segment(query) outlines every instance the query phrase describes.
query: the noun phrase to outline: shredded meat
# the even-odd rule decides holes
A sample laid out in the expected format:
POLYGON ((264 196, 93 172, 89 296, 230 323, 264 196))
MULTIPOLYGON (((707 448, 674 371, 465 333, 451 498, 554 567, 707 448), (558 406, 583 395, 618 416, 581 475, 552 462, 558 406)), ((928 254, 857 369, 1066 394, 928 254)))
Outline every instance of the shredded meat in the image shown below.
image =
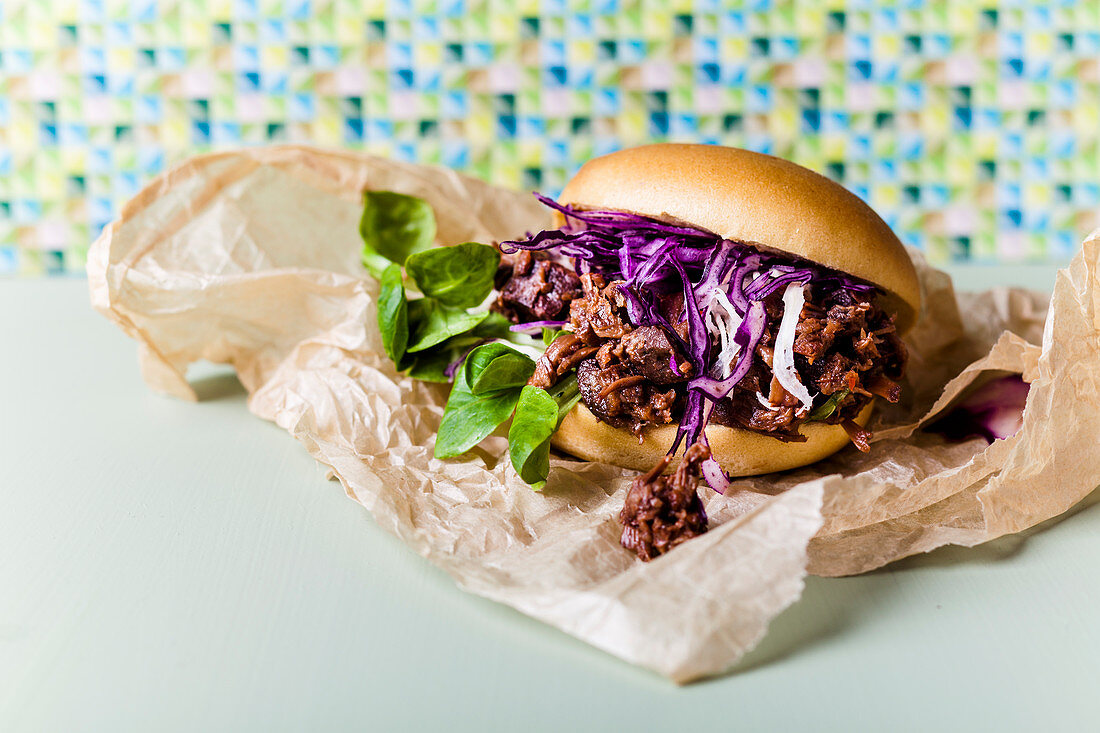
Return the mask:
POLYGON ((848 387, 848 374, 853 371, 853 361, 839 352, 833 352, 826 358, 817 362, 811 372, 813 384, 825 395, 831 395, 848 387))
POLYGON ((527 384, 546 389, 556 384, 559 379, 570 371, 582 360, 589 357, 597 351, 597 347, 587 347, 581 339, 571 332, 564 332, 559 335, 548 347, 536 362, 535 370, 527 384))
POLYGON ((711 416, 711 423, 754 430, 765 433, 784 442, 803 442, 807 439, 797 431, 798 426, 802 421, 792 406, 770 409, 761 405, 753 393, 738 390, 725 399, 716 403, 711 416))
POLYGON ((623 528, 620 542, 625 548, 634 552, 642 560, 649 561, 669 551, 678 545, 707 531, 707 519, 704 508, 696 489, 701 463, 711 455, 707 446, 698 443, 689 447, 675 472, 669 476, 661 475, 671 460, 670 455, 664 458, 651 470, 633 480, 620 515, 623 528))
POLYGON ((602 388, 598 394, 598 398, 605 398, 611 394, 625 388, 639 384, 645 381, 645 377, 638 375, 629 375, 618 379, 608 384, 602 388))
POLYGON ((867 318, 872 308, 871 303, 862 301, 849 305, 835 304, 830 307, 828 313, 829 320, 848 327, 848 330, 857 330, 865 327, 867 323, 867 318))
POLYGON ((857 363, 863 371, 869 370, 873 365, 879 355, 876 338, 862 329, 859 336, 855 342, 853 350, 857 358, 857 363))
POLYGON ((879 396, 892 403, 897 403, 900 398, 902 386, 881 374, 873 376, 866 384, 866 388, 871 394, 879 396))
MULTIPOLYGON (((807 361, 811 364, 831 347, 840 328, 838 323, 825 317, 816 317, 822 314, 815 308, 810 312, 814 315, 805 315, 798 323, 796 329, 796 337, 793 349, 796 354, 800 354, 806 357, 807 361)), ((806 310, 814 308, 808 304, 806 310)))
POLYGON ((581 295, 580 280, 576 274, 562 265, 543 258, 537 258, 531 251, 520 250, 512 259, 509 273, 508 265, 503 263, 497 275, 497 284, 500 292, 491 309, 503 314, 515 323, 550 320, 562 320, 566 315, 570 302, 581 295))
POLYGON ((683 381, 693 375, 693 369, 690 362, 677 352, 663 329, 656 326, 646 326, 638 328, 622 337, 619 343, 622 351, 621 357, 624 362, 630 365, 633 371, 658 384, 670 384, 683 381))
MULTIPOLYGON (((677 420, 685 383, 695 375, 691 362, 675 346, 686 334, 682 295, 673 294, 657 298, 658 309, 677 334, 658 326, 632 327, 627 317, 624 284, 593 273, 580 277, 581 295, 570 302, 570 335, 560 337, 539 362, 531 384, 550 385, 577 364, 582 399, 597 418, 618 427, 627 427, 640 436, 645 426, 665 424, 677 420)), ((796 368, 811 394, 816 394, 814 409, 837 394, 835 409, 823 419, 836 425, 856 417, 875 394, 892 402, 900 398, 899 380, 906 360, 905 348, 896 334, 892 319, 871 300, 858 300, 844 290, 807 301, 798 323, 794 348, 796 368)), ((764 303, 769 313, 768 329, 758 345, 752 368, 726 399, 716 405, 711 417, 712 422, 757 431, 785 441, 805 441, 799 429, 811 413, 773 377, 771 370, 775 340, 783 309, 779 292, 764 303)), ((870 437, 865 431, 852 439, 858 445, 870 437)))
POLYGON ((581 276, 583 297, 575 299, 570 306, 570 333, 559 336, 536 365, 536 372, 529 383, 538 386, 550 385, 575 365, 582 400, 597 418, 615 426, 627 428, 639 436, 646 426, 672 423, 681 397, 675 386, 686 382, 693 374, 690 361, 679 352, 662 328, 651 326, 633 328, 627 319, 625 300, 618 281, 608 282, 599 274, 592 273, 581 276))
POLYGON ((870 449, 869 441, 872 436, 871 432, 864 429, 853 420, 849 419, 845 419, 840 423, 848 435, 852 443, 862 452, 867 453, 870 449))
POLYGON ((601 274, 589 273, 581 276, 580 281, 583 291, 583 297, 573 300, 570 305, 569 320, 574 332, 587 342, 598 343, 600 339, 620 339, 633 329, 627 319, 625 309, 626 302, 620 288, 623 283, 619 281, 607 283, 601 274))
POLYGON ((673 422, 673 411, 680 399, 676 389, 663 390, 640 375, 631 374, 623 363, 600 366, 598 358, 587 358, 577 366, 577 377, 580 394, 585 404, 596 417, 614 426, 628 428, 638 436, 647 425, 658 425, 673 422))
MULTIPOLYGON (((840 424, 857 416, 875 395, 895 403, 900 398, 901 388, 896 381, 903 374, 906 357, 905 347, 898 337, 892 319, 871 300, 860 301, 843 291, 825 296, 820 302, 806 302, 797 327, 794 347, 796 367, 801 380, 815 397, 814 408, 837 395, 836 408, 823 419, 829 424, 840 424)), ((777 383, 770 370, 780 312, 773 297, 767 304, 770 316, 768 329, 757 348, 757 363, 727 398, 716 405, 711 418, 712 422, 755 430, 785 441, 804 441, 799 429, 811 411, 799 410, 798 401, 777 383), (760 403, 761 397, 771 404, 771 410, 760 403)), ((857 447, 869 440, 870 432, 848 433, 857 447)))
POLYGON ((804 442, 806 438, 792 429, 796 419, 796 410, 792 407, 779 407, 775 409, 769 409, 761 406, 754 409, 751 417, 747 423, 747 427, 761 432, 783 434, 788 441, 799 442, 804 442))

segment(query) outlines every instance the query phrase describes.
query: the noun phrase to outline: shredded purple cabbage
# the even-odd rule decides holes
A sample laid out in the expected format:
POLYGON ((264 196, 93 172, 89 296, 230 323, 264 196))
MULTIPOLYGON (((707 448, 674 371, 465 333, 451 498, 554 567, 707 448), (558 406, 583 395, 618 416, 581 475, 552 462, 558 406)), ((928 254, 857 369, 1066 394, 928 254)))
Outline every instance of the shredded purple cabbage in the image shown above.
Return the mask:
POLYGON ((567 321, 559 320, 545 320, 541 321, 531 321, 523 323, 511 325, 508 330, 515 332, 525 332, 536 331, 541 328, 549 328, 558 329, 565 325, 567 321))
POLYGON ((983 437, 991 444, 994 440, 1008 438, 1016 434, 1022 425, 1023 413, 1030 386, 1018 375, 1008 375, 994 380, 984 385, 961 401, 953 410, 928 427, 929 431, 941 433, 950 440, 962 440, 977 436, 983 437))
POLYGON ((449 379, 453 380, 454 376, 458 369, 472 350, 478 345, 480 345, 480 341, 467 349, 456 359, 448 364, 443 371, 444 375, 449 379))
MULTIPOLYGON (((660 326, 691 362, 697 376, 688 383, 687 403, 671 453, 684 443, 707 442, 704 430, 715 402, 725 398, 749 372, 758 343, 767 329, 768 317, 762 301, 792 283, 831 292, 843 289, 863 298, 877 289, 872 285, 812 263, 796 261, 791 256, 770 253, 690 227, 671 224, 634 214, 614 211, 581 211, 536 194, 542 203, 566 215, 566 225, 562 229, 542 231, 523 240, 503 242, 500 249, 509 255, 521 250, 545 251, 571 260, 577 273, 599 273, 610 281, 621 280, 628 318, 634 326, 660 326), (739 349, 730 375, 718 379, 722 366, 713 363, 712 337, 706 325, 717 289, 723 292, 741 320, 733 338, 739 349), (660 311, 658 295, 683 292, 688 336, 685 341, 660 311)), ((704 478, 712 488, 722 494, 730 482, 713 457, 702 465, 704 478)))

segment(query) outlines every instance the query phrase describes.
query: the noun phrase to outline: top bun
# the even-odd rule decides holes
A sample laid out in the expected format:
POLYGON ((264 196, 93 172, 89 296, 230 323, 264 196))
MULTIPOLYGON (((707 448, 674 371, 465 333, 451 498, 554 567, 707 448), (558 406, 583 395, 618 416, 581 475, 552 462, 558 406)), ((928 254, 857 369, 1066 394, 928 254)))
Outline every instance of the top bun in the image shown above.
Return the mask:
POLYGON ((663 143, 627 149, 589 160, 566 186, 558 201, 580 209, 621 211, 698 228, 728 239, 794 255, 873 283, 886 292, 884 309, 895 314, 899 333, 913 326, 921 307, 920 286, 913 263, 891 228, 862 200, 830 179, 784 159, 735 148, 710 145, 663 143))

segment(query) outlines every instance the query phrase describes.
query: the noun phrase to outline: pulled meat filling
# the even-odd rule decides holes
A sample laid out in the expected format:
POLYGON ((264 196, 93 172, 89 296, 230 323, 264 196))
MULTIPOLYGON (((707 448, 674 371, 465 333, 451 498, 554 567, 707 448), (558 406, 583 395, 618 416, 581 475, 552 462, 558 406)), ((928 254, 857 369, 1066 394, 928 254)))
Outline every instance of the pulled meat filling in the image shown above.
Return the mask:
MULTIPOLYGON (((838 393, 842 393, 831 413, 821 419, 828 424, 843 424, 854 419, 876 395, 895 403, 900 397, 900 385, 896 382, 903 374, 907 356, 904 345, 897 335, 892 318, 872 300, 857 300, 844 290, 807 300, 800 315, 794 344, 795 364, 801 381, 815 396, 815 410, 838 393)), ((717 404, 711 418, 712 422, 759 431, 785 441, 805 441, 798 427, 808 419, 808 413, 798 411, 798 401, 781 387, 771 374, 772 351, 782 310, 781 298, 774 296, 765 303, 770 316, 768 329, 757 350, 758 358, 748 376, 739 383, 729 397, 717 404), (760 395, 767 399, 768 407, 762 404, 760 395)), ((867 451, 870 433, 847 430, 852 442, 861 451, 867 451)))
POLYGON ((651 326, 635 328, 627 321, 624 298, 618 281, 609 283, 599 274, 584 274, 580 279, 582 294, 571 301, 569 319, 572 331, 559 335, 536 364, 536 371, 529 384, 548 388, 576 363, 578 384, 583 402, 598 418, 615 426, 629 429, 639 436, 646 426, 674 422, 684 382, 695 374, 689 361, 678 352, 663 329, 651 326))
POLYGON ((620 339, 634 329, 626 317, 626 300, 620 287, 622 281, 607 283, 602 275, 591 273, 581 275, 580 282, 584 296, 571 301, 569 312, 569 321, 574 333, 590 344, 599 344, 604 339, 620 339))
POLYGON ((662 390, 660 386, 647 380, 642 375, 631 373, 628 366, 622 363, 614 363, 602 368, 596 358, 588 358, 577 366, 577 379, 581 398, 590 411, 600 419, 617 427, 627 428, 638 436, 647 425, 670 423, 674 420, 674 408, 680 398, 675 388, 662 390))
POLYGON ((567 312, 570 301, 580 293, 580 280, 575 273, 562 265, 526 250, 521 250, 508 263, 503 261, 495 279, 499 294, 491 309, 504 315, 514 323, 563 319, 567 312))
POLYGON ((534 373, 528 383, 544 389, 552 386, 582 361, 598 351, 598 346, 586 346, 584 340, 572 333, 566 332, 559 335, 547 348, 537 361, 534 373))
POLYGON ((690 362, 676 351, 664 330, 655 326, 644 326, 628 333, 617 342, 609 342, 601 349, 601 353, 606 349, 608 359, 617 359, 632 366, 633 370, 647 380, 664 385, 677 383, 694 376, 694 370, 690 362))
MULTIPOLYGON (((716 404, 710 422, 756 431, 784 441, 805 441, 799 429, 816 410, 832 399, 834 409, 817 418, 827 423, 844 425, 855 447, 867 451, 869 435, 853 421, 875 395, 896 403, 907 356, 890 315, 877 306, 873 298, 861 300, 844 289, 831 293, 809 293, 796 328, 793 359, 800 379, 814 397, 813 410, 805 410, 772 374, 772 357, 783 308, 781 293, 775 293, 764 302, 769 316, 767 330, 759 342, 752 368, 727 397, 716 404)), ((583 403, 598 419, 630 430, 640 437, 646 426, 678 422, 687 382, 695 375, 691 363, 673 342, 686 335, 682 296, 668 296, 660 302, 664 317, 678 332, 671 335, 659 326, 632 327, 628 319, 621 281, 608 281, 600 274, 590 273, 578 277, 576 290, 556 297, 568 305, 569 330, 561 334, 539 360, 531 384, 547 388, 575 367, 583 403)), ((526 272, 518 261, 526 252, 517 257, 516 272, 526 272)), ((501 293, 510 292, 511 279, 501 293)))
POLYGON ((619 518, 623 526, 620 542, 624 547, 636 553, 642 560, 649 561, 667 552, 678 545, 707 531, 707 518, 696 488, 700 471, 700 464, 710 456, 710 450, 699 442, 689 447, 675 472, 670 475, 662 475, 672 458, 668 455, 651 470, 633 480, 619 518))

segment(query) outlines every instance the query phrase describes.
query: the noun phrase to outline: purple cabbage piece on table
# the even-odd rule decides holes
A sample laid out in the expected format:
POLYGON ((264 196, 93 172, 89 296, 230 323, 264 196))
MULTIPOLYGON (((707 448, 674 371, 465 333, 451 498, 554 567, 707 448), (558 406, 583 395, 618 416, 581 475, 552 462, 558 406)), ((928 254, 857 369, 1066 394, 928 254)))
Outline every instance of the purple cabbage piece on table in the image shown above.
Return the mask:
POLYGON ((1024 409, 1030 385, 1019 375, 1009 375, 994 380, 984 385, 963 399, 947 414, 928 426, 927 431, 939 433, 950 440, 960 441, 973 437, 982 437, 991 443, 995 440, 1009 438, 1016 434, 1022 426, 1024 409))

